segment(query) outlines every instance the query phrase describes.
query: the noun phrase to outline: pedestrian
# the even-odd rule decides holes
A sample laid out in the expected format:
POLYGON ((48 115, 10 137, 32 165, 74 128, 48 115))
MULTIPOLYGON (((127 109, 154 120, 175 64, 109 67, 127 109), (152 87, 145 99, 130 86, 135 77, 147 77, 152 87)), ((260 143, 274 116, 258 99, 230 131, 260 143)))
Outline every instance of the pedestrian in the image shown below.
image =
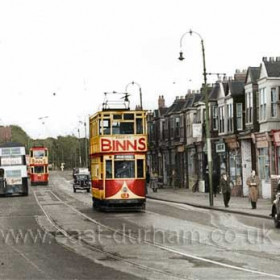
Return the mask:
POLYGON ((259 185, 260 181, 258 176, 256 174, 255 170, 252 170, 251 175, 247 178, 246 182, 249 188, 249 198, 251 202, 252 209, 256 209, 257 207, 257 203, 259 192, 259 185))
POLYGON ((220 185, 223 196, 224 204, 226 208, 229 207, 229 203, 231 195, 231 190, 230 185, 229 178, 226 173, 223 173, 221 178, 220 181, 220 185))
POLYGON ((146 169, 146 195, 148 193, 148 189, 150 182, 150 177, 149 166, 147 166, 146 169))

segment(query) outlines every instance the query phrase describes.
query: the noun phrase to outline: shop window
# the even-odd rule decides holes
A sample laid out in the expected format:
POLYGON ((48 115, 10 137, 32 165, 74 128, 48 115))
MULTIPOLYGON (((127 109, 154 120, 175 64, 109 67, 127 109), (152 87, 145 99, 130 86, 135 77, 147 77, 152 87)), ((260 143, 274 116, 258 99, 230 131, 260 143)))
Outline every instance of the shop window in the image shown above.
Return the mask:
POLYGON ((265 179, 263 180, 269 181, 270 174, 269 169, 269 163, 268 148, 262 148, 258 149, 259 153, 258 157, 259 169, 259 175, 260 179, 265 179))

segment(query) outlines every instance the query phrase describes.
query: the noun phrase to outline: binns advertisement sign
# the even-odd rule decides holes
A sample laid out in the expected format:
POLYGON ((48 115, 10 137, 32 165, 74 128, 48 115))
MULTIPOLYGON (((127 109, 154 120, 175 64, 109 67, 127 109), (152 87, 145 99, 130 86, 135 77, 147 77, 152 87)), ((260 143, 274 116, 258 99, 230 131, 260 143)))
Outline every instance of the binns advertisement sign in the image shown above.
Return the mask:
POLYGON ((122 137, 102 137, 100 140, 100 152, 146 152, 147 150, 147 140, 145 136, 132 136, 134 137, 128 136, 124 136, 122 137))

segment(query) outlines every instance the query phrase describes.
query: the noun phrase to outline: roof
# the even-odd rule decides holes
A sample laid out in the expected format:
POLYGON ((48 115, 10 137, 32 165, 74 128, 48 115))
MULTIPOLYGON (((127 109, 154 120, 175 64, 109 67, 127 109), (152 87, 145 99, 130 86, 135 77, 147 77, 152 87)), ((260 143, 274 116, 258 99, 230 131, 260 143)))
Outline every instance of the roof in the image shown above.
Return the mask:
POLYGON ((20 143, 14 142, 8 142, 6 143, 0 144, 0 147, 4 148, 7 147, 24 147, 24 145, 20 143))
POLYGON ((209 95, 209 99, 210 101, 213 100, 217 100, 220 88, 220 84, 217 82, 216 82, 209 95))
POLYGON ((251 81, 254 83, 255 82, 259 79, 260 73, 260 67, 249 67, 248 70, 249 73, 250 71, 251 81))
POLYGON ((176 98, 172 105, 171 105, 166 113, 170 114, 171 113, 180 112, 183 108, 185 104, 186 100, 185 98, 176 98))
POLYGON ((229 89, 231 93, 231 96, 236 96, 243 95, 244 93, 244 82, 236 81, 230 81, 229 84, 229 89))
POLYGON ((194 103, 201 99, 202 94, 200 93, 188 93, 186 96, 186 101, 184 105, 184 109, 190 108, 194 106, 194 103))
POLYGON ((265 65, 267 71, 268 77, 280 77, 280 61, 264 61, 264 65, 265 65))

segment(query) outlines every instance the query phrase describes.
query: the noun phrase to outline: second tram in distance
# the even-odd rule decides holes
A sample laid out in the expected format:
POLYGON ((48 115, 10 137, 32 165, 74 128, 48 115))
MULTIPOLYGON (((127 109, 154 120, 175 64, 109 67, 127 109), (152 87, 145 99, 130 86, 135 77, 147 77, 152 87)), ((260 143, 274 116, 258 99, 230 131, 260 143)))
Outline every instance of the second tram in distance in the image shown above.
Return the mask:
POLYGON ((31 185, 40 185, 38 184, 44 185, 48 185, 49 178, 48 161, 48 150, 46 147, 42 146, 35 146, 31 148, 30 147, 29 156, 29 173, 31 185))
POLYGON ((93 207, 104 209, 117 209, 121 208, 132 209, 145 209, 146 195, 146 154, 147 150, 146 111, 142 110, 116 109, 104 109, 98 112, 90 118, 90 152, 91 168, 92 190, 93 207))

